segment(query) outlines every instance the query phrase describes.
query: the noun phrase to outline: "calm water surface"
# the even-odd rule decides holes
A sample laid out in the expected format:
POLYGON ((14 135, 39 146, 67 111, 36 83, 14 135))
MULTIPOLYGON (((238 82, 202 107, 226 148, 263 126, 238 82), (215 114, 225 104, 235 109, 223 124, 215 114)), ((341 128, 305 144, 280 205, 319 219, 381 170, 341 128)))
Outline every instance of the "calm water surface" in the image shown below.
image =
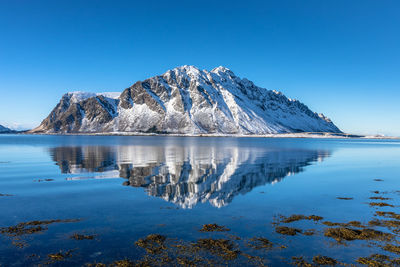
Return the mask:
MULTIPOLYGON (((87 136, 50 136, 0 135, 0 226, 3 232, 0 236, 0 266, 36 265, 45 263, 63 266, 99 262, 110 263, 116 260, 127 259, 134 261, 142 259, 146 252, 134 242, 151 234, 161 234, 172 240, 192 243, 201 238, 217 238, 232 239, 240 251, 262 258, 265 265, 282 266, 292 263, 292 256, 302 256, 310 263, 314 255, 324 255, 346 263, 355 263, 356 259, 377 253, 396 258, 396 254, 381 249, 382 244, 363 240, 346 241, 344 245, 324 235, 326 227, 321 221, 344 222, 357 220, 364 224, 376 218, 375 211, 389 211, 398 212, 400 183, 400 141, 377 140, 226 138, 87 136), (320 222, 304 220, 282 225, 299 228, 304 231, 314 229, 314 235, 297 234, 293 236, 278 234, 275 223, 280 215, 289 216, 294 214, 315 215, 324 217, 320 222), (58 219, 79 219, 79 222, 45 224, 43 231, 18 235, 7 234, 6 227, 35 220, 54 220, 58 219), (272 249, 253 250, 247 246, 250 238, 263 236, 273 243, 272 249), (215 223, 230 228, 229 232, 204 233, 199 231, 203 224, 215 223), (384 196, 392 199, 383 201, 394 206, 372 207, 368 205, 372 196, 384 196), (61 251, 70 253, 66 258, 58 261, 47 256, 61 251), (96 236, 91 240, 75 240, 70 237, 76 233, 96 236), (354 198, 349 200, 341 200, 336 197, 354 198), (385 194, 375 194, 371 191, 379 191, 385 194)), ((236 259, 223 261, 230 265, 242 265, 247 258, 240 255, 236 259)), ((387 233, 394 229, 374 228, 387 233)))

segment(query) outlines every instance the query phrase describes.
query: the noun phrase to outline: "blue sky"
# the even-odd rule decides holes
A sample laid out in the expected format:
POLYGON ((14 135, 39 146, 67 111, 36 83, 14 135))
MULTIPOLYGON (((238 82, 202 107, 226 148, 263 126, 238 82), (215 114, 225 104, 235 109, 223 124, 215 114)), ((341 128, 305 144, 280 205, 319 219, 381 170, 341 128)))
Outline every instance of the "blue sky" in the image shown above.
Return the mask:
POLYGON ((188 1, 28 1, 0 0, 0 124, 17 124, 26 127, 36 126, 45 118, 64 93, 71 91, 121 91, 137 81, 159 74, 177 66, 192 65, 209 70, 220 65, 230 68, 236 75, 250 79, 263 88, 280 90, 289 97, 299 99, 314 111, 323 113, 329 117, 344 131, 354 133, 400 135, 400 1, 337 0, 293 1, 188 1))

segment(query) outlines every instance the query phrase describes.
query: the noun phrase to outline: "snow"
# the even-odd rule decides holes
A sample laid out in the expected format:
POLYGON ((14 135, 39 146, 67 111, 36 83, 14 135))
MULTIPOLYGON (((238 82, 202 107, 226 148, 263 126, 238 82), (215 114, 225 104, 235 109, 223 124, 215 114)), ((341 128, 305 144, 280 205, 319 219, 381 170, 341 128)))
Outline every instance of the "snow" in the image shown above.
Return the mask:
POLYGON ((87 121, 86 116, 83 120, 81 132, 108 132, 112 131, 121 132, 146 132, 154 127, 162 131, 178 134, 216 134, 263 135, 289 133, 296 131, 311 132, 335 132, 339 131, 333 123, 322 114, 314 113, 306 106, 297 100, 288 98, 278 91, 270 90, 256 86, 251 81, 237 77, 232 71, 225 67, 220 66, 210 71, 199 69, 193 66, 186 65, 167 71, 162 75, 148 79, 141 93, 153 99, 163 110, 163 114, 158 114, 155 108, 142 104, 132 103, 132 108, 126 109, 120 105, 119 97, 121 93, 117 92, 94 93, 82 92, 72 92, 67 94, 72 104, 100 95, 104 96, 115 112, 109 111, 114 119, 105 125, 100 125, 95 121, 87 121))
POLYGON ((75 92, 70 92, 65 95, 70 97, 71 104, 72 103, 77 103, 92 97, 101 96, 103 96, 112 99, 118 99, 121 94, 121 92, 109 92, 97 93, 78 91, 73 91, 75 92))

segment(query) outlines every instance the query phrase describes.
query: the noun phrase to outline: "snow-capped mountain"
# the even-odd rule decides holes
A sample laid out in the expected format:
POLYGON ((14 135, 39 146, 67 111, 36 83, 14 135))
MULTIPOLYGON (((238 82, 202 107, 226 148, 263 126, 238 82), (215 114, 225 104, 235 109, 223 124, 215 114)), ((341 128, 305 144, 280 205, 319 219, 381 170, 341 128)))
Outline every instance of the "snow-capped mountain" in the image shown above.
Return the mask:
POLYGON ((290 99, 279 92, 258 87, 251 81, 237 77, 233 72, 224 67, 218 67, 211 71, 201 70, 193 66, 183 66, 168 71, 162 75, 153 77, 136 83, 121 93, 92 93, 74 92, 65 94, 47 118, 36 128, 31 131, 36 133, 113 132, 164 133, 189 134, 266 134, 296 132, 341 132, 328 118, 321 114, 313 113, 307 106, 296 100, 290 99))

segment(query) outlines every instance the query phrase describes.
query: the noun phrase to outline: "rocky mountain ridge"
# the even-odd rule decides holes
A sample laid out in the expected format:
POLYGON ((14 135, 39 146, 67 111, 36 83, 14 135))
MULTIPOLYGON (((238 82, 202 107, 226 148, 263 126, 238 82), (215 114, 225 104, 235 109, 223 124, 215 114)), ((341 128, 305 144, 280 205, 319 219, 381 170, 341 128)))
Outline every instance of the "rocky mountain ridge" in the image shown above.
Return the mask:
POLYGON ((330 132, 337 133, 342 132, 324 115, 313 112, 305 105, 297 100, 290 99, 279 92, 258 87, 251 81, 237 77, 233 72, 224 67, 219 67, 209 71, 199 69, 193 66, 183 66, 168 71, 161 75, 137 82, 120 93, 92 93, 74 92, 65 94, 49 115, 32 133, 79 133, 122 132, 188 134, 238 134, 242 135, 302 132, 330 132))

